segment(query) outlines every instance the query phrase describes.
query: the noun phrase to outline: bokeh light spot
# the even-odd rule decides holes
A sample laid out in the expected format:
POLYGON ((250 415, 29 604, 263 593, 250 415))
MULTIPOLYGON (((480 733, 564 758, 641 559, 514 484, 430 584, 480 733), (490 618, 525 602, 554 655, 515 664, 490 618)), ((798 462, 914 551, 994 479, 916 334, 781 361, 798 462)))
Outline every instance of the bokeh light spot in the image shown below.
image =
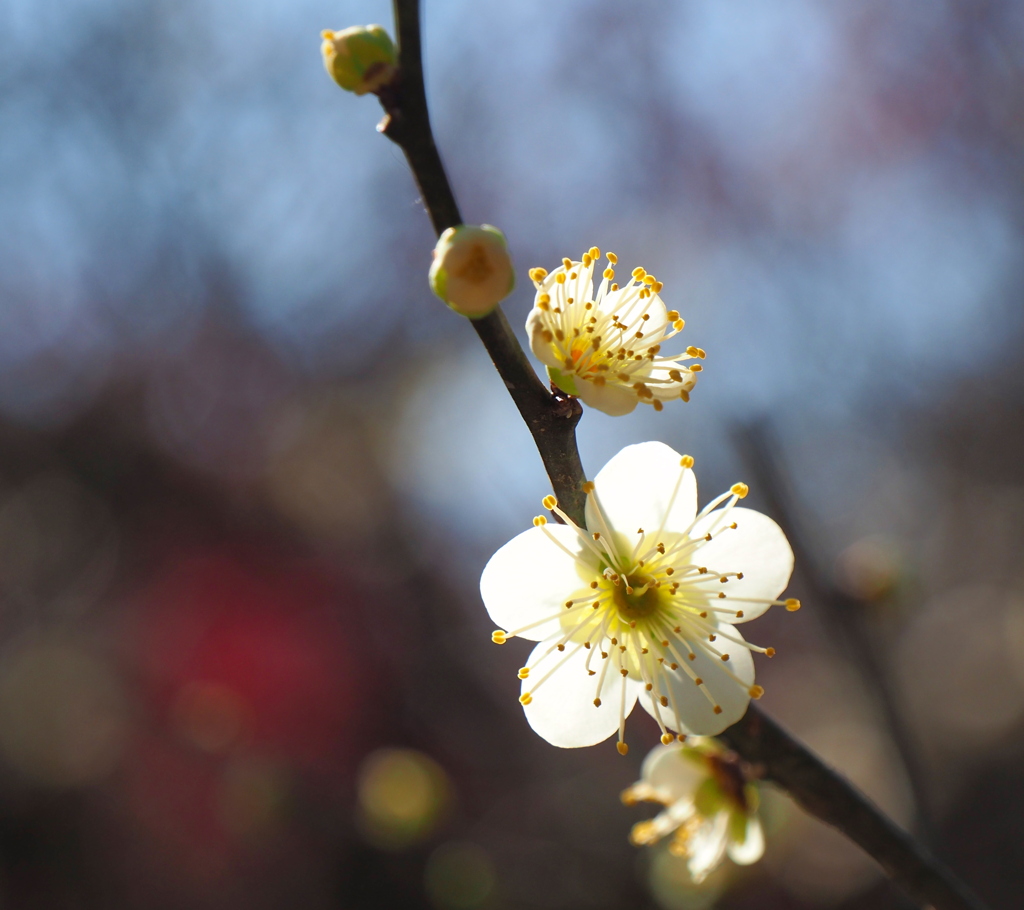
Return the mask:
POLYGON ((465 842, 448 842, 437 847, 428 859, 425 870, 425 887, 431 902, 439 910, 474 910, 485 905, 494 891, 496 876, 493 862, 485 850, 476 844, 465 842))
POLYGON ((382 749, 374 752, 365 760, 359 774, 358 793, 361 826, 365 837, 371 843, 385 849, 402 849, 421 841, 433 832, 450 800, 450 787, 447 776, 437 763, 423 753, 410 749, 382 749))
POLYGON ((36 783, 56 787, 80 786, 97 781, 112 771, 121 756, 127 731, 127 709, 120 682, 109 664, 74 643, 43 639, 26 642, 5 656, 0 665, 0 752, 21 774, 36 783))

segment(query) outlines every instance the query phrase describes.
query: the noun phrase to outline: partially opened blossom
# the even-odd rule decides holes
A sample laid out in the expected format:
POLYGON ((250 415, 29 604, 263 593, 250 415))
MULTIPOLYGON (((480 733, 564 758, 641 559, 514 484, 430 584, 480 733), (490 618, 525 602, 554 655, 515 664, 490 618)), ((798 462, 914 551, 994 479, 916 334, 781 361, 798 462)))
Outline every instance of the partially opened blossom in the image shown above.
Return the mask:
POLYGON ((794 555, 781 529, 767 516, 735 505, 748 491, 739 483, 698 511, 693 460, 656 441, 623 448, 584 489, 587 493, 585 529, 574 524, 549 495, 543 503, 566 523, 550 524, 543 515, 494 554, 481 575, 481 595, 490 616, 500 627, 491 638, 500 644, 515 636, 538 642, 519 673, 526 718, 535 731, 554 745, 571 748, 596 744, 619 730, 619 750, 625 754, 624 721, 638 699, 659 725, 664 743, 673 740, 672 733, 714 735, 742 717, 750 700, 764 691, 754 683, 753 651, 772 656, 775 650, 747 643, 735 626, 759 616, 775 603, 797 610, 799 601, 777 599, 790 579, 794 555))
POLYGON ((663 284, 639 267, 621 284, 615 281, 616 254, 607 253, 607 267, 600 271, 599 284, 594 288, 595 272, 599 270, 600 252, 595 246, 578 261, 567 259, 551 273, 540 267, 529 272, 538 292, 526 325, 532 351, 545 366, 552 382, 567 394, 579 396, 585 404, 614 416, 630 413, 638 403, 646 403, 661 411, 666 400, 688 400, 701 364, 685 365, 684 360, 704 359, 705 351, 692 346, 677 355, 663 355, 661 345, 684 329, 684 322, 676 310, 668 310, 659 295, 663 284))
POLYGON ((628 806, 642 800, 659 803, 665 808, 653 819, 637 823, 633 828, 630 839, 636 845, 652 844, 671 834, 669 851, 687 860, 688 872, 698 884, 728 855, 736 864, 747 865, 760 859, 764 850, 763 832, 757 813, 759 797, 756 785, 750 781, 739 758, 711 739, 691 738, 687 743, 657 746, 646 758, 642 766, 641 780, 623 792, 622 799, 628 806))

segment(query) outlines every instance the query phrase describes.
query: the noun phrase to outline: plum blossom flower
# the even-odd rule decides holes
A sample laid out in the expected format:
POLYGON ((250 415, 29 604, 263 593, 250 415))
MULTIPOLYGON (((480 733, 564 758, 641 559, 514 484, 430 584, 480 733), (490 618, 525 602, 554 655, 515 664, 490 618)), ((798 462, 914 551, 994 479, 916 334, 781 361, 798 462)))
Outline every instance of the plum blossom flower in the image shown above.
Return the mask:
POLYGON ((607 253, 608 266, 601 271, 600 283, 594 292, 594 274, 602 254, 595 246, 578 261, 567 259, 551 273, 540 267, 529 271, 538 293, 526 325, 532 351, 546 367, 550 380, 564 392, 580 397, 585 404, 616 417, 630 412, 642 401, 661 411, 665 401, 676 399, 688 400, 701 364, 684 365, 683 359, 704 359, 705 351, 690 345, 683 354, 662 356, 661 344, 679 333, 685 325, 677 310, 668 311, 659 294, 664 284, 638 266, 624 284, 614 282, 617 256, 607 253))
POLYGON ((691 738, 688 743, 656 746, 643 761, 640 780, 622 793, 622 801, 629 806, 641 800, 659 803, 666 807, 652 819, 636 823, 629 838, 635 846, 652 844, 671 834, 670 852, 686 859, 688 870, 695 883, 700 883, 721 861, 726 854, 737 864, 748 865, 760 859, 764 850, 763 831, 757 814, 759 796, 756 784, 750 781, 739 758, 711 739, 691 738))
POLYGON ((566 523, 552 525, 543 515, 494 554, 480 577, 482 598, 490 617, 501 626, 491 637, 499 645, 515 636, 538 642, 519 674, 526 718, 537 734, 558 747, 579 747, 597 744, 618 730, 618 750, 625 755, 624 722, 638 699, 659 725, 665 744, 676 734, 715 735, 736 721, 764 690, 754 683, 753 651, 773 656, 775 650, 747 643, 734 625, 759 617, 774 603, 798 610, 799 601, 777 599, 788 583, 793 566, 793 553, 781 529, 765 515, 736 505, 748 488, 738 483, 698 512, 693 460, 656 441, 625 447, 586 485, 585 529, 574 524, 549 495, 543 504, 566 523))

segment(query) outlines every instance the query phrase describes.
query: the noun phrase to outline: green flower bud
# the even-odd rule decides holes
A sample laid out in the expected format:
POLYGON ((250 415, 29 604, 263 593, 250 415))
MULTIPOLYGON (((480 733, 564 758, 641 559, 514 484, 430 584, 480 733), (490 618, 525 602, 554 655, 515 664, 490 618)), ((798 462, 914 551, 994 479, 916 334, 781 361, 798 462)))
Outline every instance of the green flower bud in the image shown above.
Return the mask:
POLYGON ((505 238, 501 231, 490 225, 473 226, 461 225, 442 232, 434 250, 434 258, 429 275, 431 290, 455 311, 470 318, 480 318, 489 314, 514 288, 515 276, 505 238))
POLYGON ((341 88, 360 95, 377 91, 392 80, 397 70, 397 55, 393 41, 384 28, 378 25, 355 26, 339 31, 325 30, 320 33, 323 39, 321 49, 326 70, 341 88))

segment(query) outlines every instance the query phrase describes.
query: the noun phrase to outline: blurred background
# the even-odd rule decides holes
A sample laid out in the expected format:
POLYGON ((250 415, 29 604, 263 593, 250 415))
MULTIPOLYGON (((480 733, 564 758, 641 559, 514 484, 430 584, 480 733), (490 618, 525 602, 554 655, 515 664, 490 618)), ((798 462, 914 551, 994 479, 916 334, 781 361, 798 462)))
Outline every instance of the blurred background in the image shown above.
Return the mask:
MULTIPOLYGON (((906 907, 859 851, 769 790, 767 856, 749 869, 724 866, 698 890, 664 849, 633 850, 627 831, 652 809, 618 804, 658 730, 646 715, 630 720, 631 752, 554 750, 529 731, 516 698, 525 642, 494 648, 475 585, 488 555, 528 524, 549 488, 528 434, 469 327, 430 295, 425 280, 434 239, 400 152, 375 133, 377 101, 343 94, 322 71, 319 29, 392 20, 384 1, 7 0, 0 9, 0 461, 0 908, 429 908, 436 910, 656 907, 666 910, 906 907)), ((688 0, 426 1, 426 70, 438 141, 467 219, 503 228, 522 277, 505 310, 519 328, 533 300, 525 270, 598 246, 656 274, 708 360, 691 402, 613 420, 588 411, 580 427, 581 453, 591 475, 624 444, 656 437, 696 457, 703 502, 738 478, 790 534, 801 555, 791 591, 806 608, 761 619, 754 637, 780 653, 758 669, 769 710, 922 837, 996 908, 1017 906, 1024 881, 1024 419, 1024 4, 1010 0, 688 0)))

